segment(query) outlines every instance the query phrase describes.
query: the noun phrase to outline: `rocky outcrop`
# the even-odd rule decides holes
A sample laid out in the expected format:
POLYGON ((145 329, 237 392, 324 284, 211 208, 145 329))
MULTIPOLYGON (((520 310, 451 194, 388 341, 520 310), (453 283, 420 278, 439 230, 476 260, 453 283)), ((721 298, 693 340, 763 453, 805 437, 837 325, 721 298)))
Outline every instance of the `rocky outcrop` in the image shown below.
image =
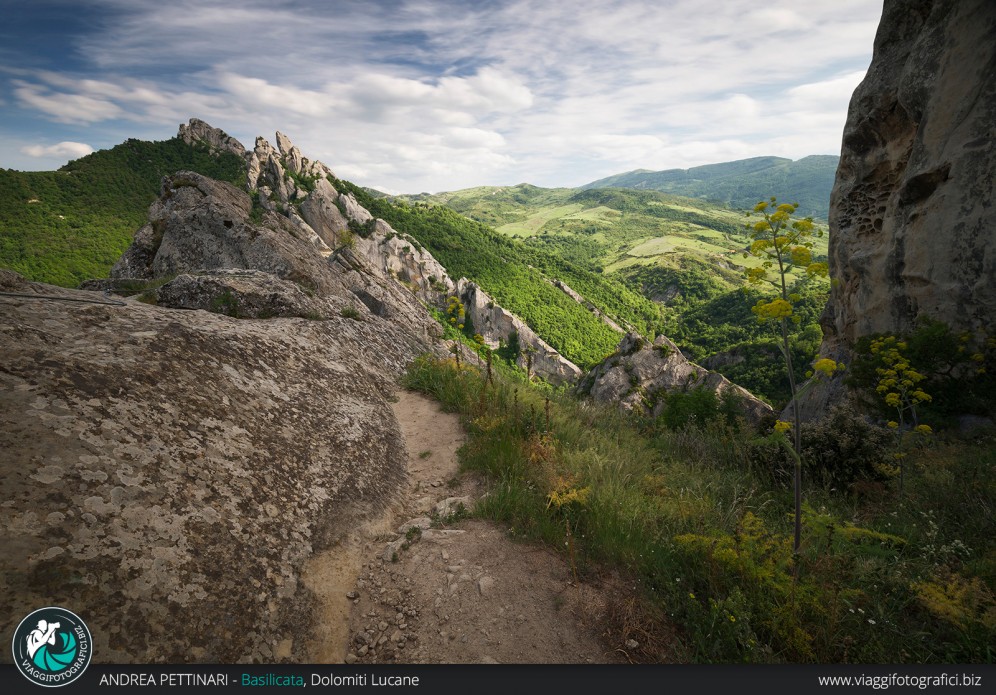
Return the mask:
POLYGON ((179 172, 164 179, 160 198, 150 206, 149 222, 138 231, 132 245, 110 271, 113 278, 161 278, 192 271, 229 268, 261 270, 291 281, 323 294, 335 293, 341 285, 333 276, 328 264, 302 232, 285 217, 268 211, 254 210, 250 195, 230 185, 192 172, 179 172))
POLYGON ((996 41, 996 4, 988 0, 886 0, 869 71, 851 99, 830 213, 830 272, 835 281, 823 322, 826 353, 846 352, 860 337, 879 332, 907 332, 925 317, 942 320, 958 330, 992 332, 996 302, 996 205, 994 199, 996 150, 992 124, 996 122, 996 41))
POLYGON ((304 221, 331 250, 341 247, 351 233, 349 229, 349 220, 339 209, 338 205, 339 195, 327 178, 323 177, 315 181, 314 188, 298 206, 298 212, 304 221))
POLYGON ((179 125, 178 137, 188 144, 206 146, 212 153, 223 152, 228 152, 244 158, 247 154, 243 145, 236 139, 230 136, 222 130, 214 127, 199 119, 191 118, 188 124, 179 125))
POLYGON ((544 341, 523 321, 497 304, 474 283, 461 279, 457 285, 457 293, 464 305, 466 314, 473 326, 475 332, 481 335, 487 345, 497 349, 501 343, 507 344, 514 340, 519 341, 520 353, 516 363, 525 370, 530 359, 532 372, 554 385, 574 383, 581 377, 581 370, 544 341))
POLYGON ((400 234, 382 220, 369 218, 367 235, 356 237, 354 244, 356 253, 364 257, 370 265, 385 277, 393 277, 405 284, 425 303, 432 306, 444 306, 446 297, 455 291, 456 285, 442 265, 418 241, 406 234, 400 234))
POLYGON ((756 424, 773 413, 772 408, 718 373, 711 372, 687 360, 673 342, 661 335, 651 343, 632 331, 623 338, 614 354, 587 373, 577 388, 578 392, 589 396, 598 402, 618 404, 622 409, 657 416, 663 409, 668 394, 704 388, 723 396, 729 394, 736 396, 745 418, 750 424, 756 424))
POLYGON ((113 279, 171 280, 156 292, 157 300, 170 307, 206 309, 245 317, 298 316, 313 318, 349 315, 389 320, 428 344, 441 334, 441 328, 412 293, 344 248, 335 257, 328 257, 286 216, 254 207, 250 196, 230 185, 190 172, 180 172, 164 179, 162 195, 150 208, 149 222, 139 230, 132 245, 112 269, 113 279), (350 261, 342 262, 341 254, 348 253, 350 261))
POLYGON ((7 271, 0 276, 3 291, 61 297, 75 301, 0 297, 0 349, 5 359, 0 378, 0 479, 5 502, 0 508, 1 633, 8 641, 18 620, 39 605, 70 605, 90 626, 100 662, 241 662, 308 661, 314 621, 313 598, 300 579, 303 565, 366 515, 385 507, 403 481, 405 453, 399 428, 385 397, 408 362, 428 346, 399 324, 367 315, 355 318, 242 320, 203 311, 179 311, 125 299, 124 306, 110 305, 100 294, 27 283, 7 271))
MULTIPOLYGON (((441 264, 412 236, 400 233, 365 209, 350 192, 336 190, 334 173, 320 161, 307 159, 285 134, 277 132, 275 147, 263 137, 257 137, 253 151, 245 153, 248 172, 247 186, 265 212, 256 209, 255 216, 266 215, 265 226, 279 225, 288 235, 309 242, 321 256, 329 257, 330 265, 352 293, 375 315, 405 322, 408 307, 418 316, 426 315, 420 304, 445 310, 447 297, 458 293, 466 306, 475 328, 493 348, 516 335, 523 350, 518 362, 524 369, 530 360, 532 372, 555 384, 576 382, 582 371, 536 335, 522 320, 500 307, 474 284, 463 279, 456 283, 441 264)), ((140 230, 133 245, 115 268, 116 276, 146 277, 159 248, 162 224, 154 221, 168 216, 154 204, 150 214, 150 224, 140 230)), ((254 260, 224 267, 259 268, 283 278, 287 276, 254 260)), ((565 284, 559 283, 560 289, 598 313, 596 309, 565 284)), ((180 131, 208 132, 212 129, 198 120, 180 131)), ((247 196, 228 205, 242 210, 253 201, 247 196)), ((608 325, 621 332, 621 328, 605 316, 598 314, 608 325)), ((223 267, 211 263, 200 268, 223 267)), ((422 326, 423 333, 431 327, 422 326)))

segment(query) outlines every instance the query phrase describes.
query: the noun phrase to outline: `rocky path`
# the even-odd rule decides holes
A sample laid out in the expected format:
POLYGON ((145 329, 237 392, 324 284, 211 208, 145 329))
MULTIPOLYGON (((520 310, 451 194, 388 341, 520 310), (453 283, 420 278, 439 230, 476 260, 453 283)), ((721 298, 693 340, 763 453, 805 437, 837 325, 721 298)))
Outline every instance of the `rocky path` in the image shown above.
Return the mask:
POLYGON ((393 409, 403 429, 409 454, 409 482, 405 494, 388 514, 360 529, 346 540, 348 561, 332 563, 315 558, 305 575, 307 583, 318 593, 323 612, 321 645, 313 655, 315 661, 358 663, 601 663, 620 660, 598 643, 596 624, 605 602, 599 590, 572 581, 570 569, 560 558, 540 546, 511 542, 501 528, 479 520, 459 519, 461 506, 470 508, 482 490, 480 482, 471 475, 459 475, 456 451, 465 439, 457 415, 443 412, 435 401, 416 393, 399 391, 393 409))

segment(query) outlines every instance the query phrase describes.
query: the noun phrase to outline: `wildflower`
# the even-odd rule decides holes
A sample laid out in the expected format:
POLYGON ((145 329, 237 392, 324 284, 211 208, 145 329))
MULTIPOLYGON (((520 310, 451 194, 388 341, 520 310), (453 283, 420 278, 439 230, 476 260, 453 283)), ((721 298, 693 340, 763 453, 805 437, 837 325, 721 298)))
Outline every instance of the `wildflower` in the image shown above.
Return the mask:
POLYGON ((890 421, 886 424, 890 429, 894 429, 898 428, 898 423, 895 421, 890 421))
POLYGON ((787 318, 792 315, 792 307, 790 303, 783 299, 777 299, 766 303, 762 301, 759 302, 751 309, 762 321, 770 319, 780 319, 787 318))
POLYGON ((814 276, 826 277, 828 274, 828 264, 824 262, 816 262, 808 265, 806 269, 807 275, 814 276))
POLYGON ((812 254, 810 250, 804 246, 796 246, 791 249, 790 255, 793 264, 799 266, 808 266, 812 261, 812 254))
POLYGON ((792 426, 790 422, 779 420, 777 420, 774 426, 774 431, 777 433, 786 433, 791 430, 792 426))
POLYGON ((735 623, 736 621, 735 617, 733 615, 729 615, 729 619, 731 623, 735 623))
POLYGON ((870 618, 869 617, 868 622, 869 624, 874 625, 876 624, 876 621, 870 618))
POLYGON ((696 598, 694 594, 695 593, 689 592, 689 598, 693 600, 696 598))
POLYGON ((932 428, 928 425, 924 424, 920 424, 914 428, 916 432, 924 435, 928 435, 932 433, 932 428))
POLYGON ((828 377, 832 376, 839 366, 834 360, 827 358, 823 358, 816 361, 813 365, 814 370, 823 374, 828 377))
POLYGON ((895 407, 900 407, 900 397, 898 393, 888 393, 885 397, 885 403, 890 406, 895 407))

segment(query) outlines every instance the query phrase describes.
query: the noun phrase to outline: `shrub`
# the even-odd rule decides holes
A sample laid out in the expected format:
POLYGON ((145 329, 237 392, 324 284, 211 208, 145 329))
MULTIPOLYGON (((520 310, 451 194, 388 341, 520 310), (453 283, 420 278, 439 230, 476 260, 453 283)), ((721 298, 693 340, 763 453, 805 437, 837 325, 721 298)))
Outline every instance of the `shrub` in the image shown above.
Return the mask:
POLYGON ((655 392, 656 399, 663 398, 664 406, 659 419, 660 423, 670 429, 680 429, 689 425, 700 427, 709 422, 723 420, 732 425, 740 413, 740 399, 731 389, 720 395, 702 385, 692 390, 683 392, 677 391, 664 394, 660 391, 655 392))
MULTIPOLYGON (((885 467, 890 461, 893 448, 893 439, 889 431, 873 424, 850 406, 835 406, 820 420, 804 423, 801 429, 803 468, 808 480, 822 486, 841 489, 861 480, 883 480, 885 467)), ((777 441, 770 437, 753 440, 748 446, 748 461, 753 470, 772 479, 782 479, 791 476, 794 464, 791 457, 777 441)))
POLYGON ((849 406, 838 406, 831 409, 823 419, 802 425, 802 454, 804 469, 813 482, 830 487, 842 487, 862 479, 882 478, 882 466, 888 462, 892 451, 893 439, 888 431, 871 423, 849 406))

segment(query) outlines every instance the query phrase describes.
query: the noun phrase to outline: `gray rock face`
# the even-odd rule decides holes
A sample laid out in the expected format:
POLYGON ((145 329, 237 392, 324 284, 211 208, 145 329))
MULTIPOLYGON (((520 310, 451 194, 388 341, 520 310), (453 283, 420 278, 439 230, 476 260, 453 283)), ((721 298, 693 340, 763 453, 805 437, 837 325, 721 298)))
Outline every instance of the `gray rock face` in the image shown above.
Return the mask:
POLYGON ((228 152, 241 157, 246 157, 246 150, 240 142, 220 129, 213 127, 199 119, 191 118, 188 124, 179 125, 178 137, 188 144, 199 144, 206 145, 211 152, 228 152))
MULTIPOLYGON (((0 377, 0 483, 5 502, 0 508, 0 574, 0 635, 8 641, 19 618, 40 605, 67 605, 86 618, 94 635, 96 657, 102 662, 217 662, 307 660, 314 617, 312 596, 300 580, 303 565, 314 553, 333 546, 340 535, 366 514, 386 507, 405 478, 403 438, 384 396, 408 361, 427 347, 399 325, 375 318, 237 320, 209 312, 171 310, 130 300, 119 306, 0 297, 0 349, 5 358, 0 377)), ((27 283, 7 272, 0 281, 7 290, 103 301, 100 294, 27 283)))
POLYGON ((261 214, 258 223, 251 219, 252 201, 248 195, 232 186, 192 172, 179 172, 173 176, 165 178, 161 196, 150 208, 149 223, 139 230, 133 244, 111 270, 111 277, 158 278, 201 270, 222 269, 257 269, 294 282, 322 294, 337 294, 341 285, 333 275, 328 264, 301 231, 285 217, 268 211, 261 214))
POLYGON ((851 100, 830 212, 830 273, 836 280, 823 321, 826 353, 851 347, 858 338, 877 332, 909 331, 924 316, 942 320, 958 330, 987 330, 991 335, 996 304, 996 205, 994 199, 996 148, 992 125, 996 122, 996 81, 993 77, 996 60, 996 4, 988 0, 886 0, 870 69, 851 100))
POLYGON ((379 219, 374 222, 372 230, 367 237, 355 237, 355 252, 366 260, 381 276, 395 278, 404 283, 426 304, 443 308, 447 296, 455 291, 456 285, 449 276, 445 268, 425 249, 409 236, 398 233, 385 222, 379 219))
POLYGON ((623 409, 657 416, 662 412, 667 393, 688 391, 697 388, 705 388, 721 395, 731 392, 738 397, 746 420, 754 425, 773 412, 770 406, 719 374, 711 372, 687 360, 675 344, 662 335, 651 344, 636 333, 630 332, 622 339, 615 353, 587 373, 578 386, 578 393, 590 395, 594 400, 604 403, 616 403, 623 409))
POLYGON ((348 248, 340 248, 332 259, 333 267, 350 293, 360 301, 372 315, 403 327, 409 332, 427 341, 432 341, 442 336, 442 328, 431 316, 413 293, 393 280, 381 277, 360 257, 348 248))
POLYGON ((348 220, 340 211, 336 203, 338 199, 338 194, 330 182, 325 177, 316 181, 315 188, 299 205, 300 215, 329 248, 335 249, 341 246, 344 232, 348 229, 348 220))
POLYGON ((526 350, 532 350, 532 372, 555 385, 574 383, 581 377, 581 370, 544 341, 523 321, 496 303, 474 283, 461 279, 457 285, 457 292, 464 304, 465 310, 473 325, 475 331, 483 337, 486 344, 495 349, 502 342, 508 343, 513 334, 517 335, 520 346, 520 355, 516 363, 523 369, 527 368, 526 350))
POLYGON ((323 296, 309 295, 297 284, 258 270, 240 270, 227 269, 202 272, 196 275, 183 274, 155 289, 156 305, 181 309, 201 309, 238 318, 298 317, 312 319, 327 319, 351 313, 366 313, 363 305, 356 297, 323 296))

